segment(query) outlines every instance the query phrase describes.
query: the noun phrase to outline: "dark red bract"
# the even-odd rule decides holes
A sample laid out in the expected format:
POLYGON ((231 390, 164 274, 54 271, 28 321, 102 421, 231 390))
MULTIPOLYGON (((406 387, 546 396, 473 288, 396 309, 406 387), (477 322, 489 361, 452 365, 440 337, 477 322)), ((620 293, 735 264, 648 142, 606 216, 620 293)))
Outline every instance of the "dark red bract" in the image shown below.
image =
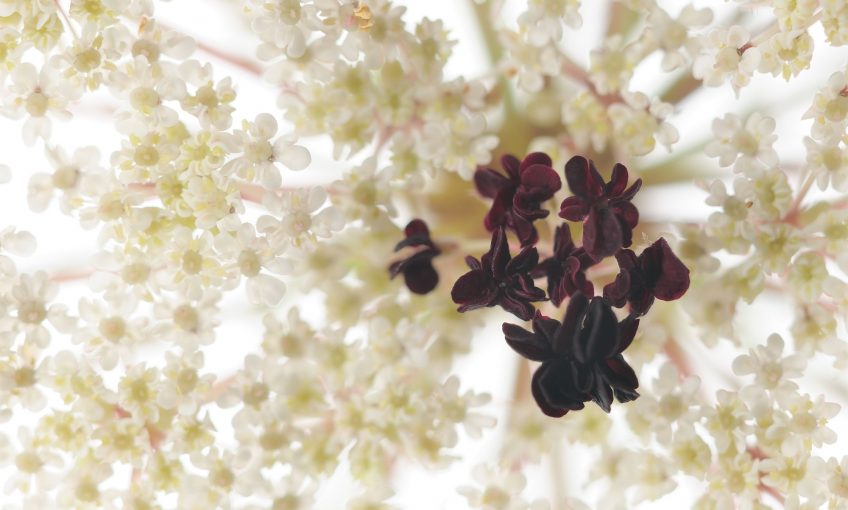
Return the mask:
POLYGON ((393 278, 402 273, 405 283, 409 290, 417 294, 427 294, 437 286, 439 278, 437 273, 432 264, 432 259, 441 253, 430 238, 429 230, 425 222, 419 219, 413 219, 405 228, 405 239, 399 242, 394 248, 395 252, 407 247, 420 247, 420 249, 405 259, 392 263, 389 267, 390 278, 393 278))
POLYGON ((606 285, 603 290, 604 298, 615 307, 623 307, 626 302, 630 304, 631 313, 640 316, 648 312, 655 299, 669 301, 679 299, 688 289, 690 283, 689 270, 673 252, 665 240, 661 238, 652 245, 644 249, 638 258, 632 250, 624 249, 615 255, 621 271, 613 283, 606 285))
POLYGON ((463 312, 479 308, 499 305, 523 320, 531 320, 535 308, 530 303, 536 301, 543 301, 547 299, 543 290, 534 285, 530 272, 538 263, 538 254, 535 248, 531 247, 524 248, 515 258, 511 258, 505 230, 502 226, 494 232, 491 241, 490 249, 480 261, 470 256, 465 259, 471 270, 456 281, 451 292, 452 300, 459 305, 458 311, 463 312))
POLYGON ((634 371, 626 362, 621 354, 631 343, 638 327, 639 320, 632 315, 619 322, 612 310, 600 297, 588 298, 579 292, 571 298, 562 323, 543 316, 538 311, 533 320, 533 333, 529 332, 516 325, 505 323, 502 328, 507 342, 516 352, 529 359, 543 362, 534 374, 531 385, 532 393, 541 410, 548 416, 561 417, 569 411, 582 409, 587 401, 593 401, 606 412, 610 412, 613 395, 620 403, 637 399, 638 380, 634 371))
POLYGON ((541 203, 552 198, 562 185, 560 178, 552 167, 552 161, 545 153, 530 153, 521 161, 511 155, 505 155, 500 159, 507 176, 489 168, 479 168, 474 175, 475 186, 482 196, 493 199, 492 205, 484 220, 484 225, 490 232, 499 227, 504 226, 514 231, 523 247, 535 244, 538 240, 538 233, 532 222, 548 216, 549 212, 541 208, 541 203))
POLYGON ((632 241, 632 229, 636 227, 639 217, 638 209, 630 202, 641 186, 641 178, 627 189, 628 171, 624 165, 616 164, 609 183, 604 183, 593 162, 581 156, 575 156, 569 160, 565 167, 565 175, 570 189, 574 196, 566 198, 561 205, 559 216, 570 221, 584 221, 582 245, 588 254, 597 260, 613 255, 623 247, 631 246, 632 241))

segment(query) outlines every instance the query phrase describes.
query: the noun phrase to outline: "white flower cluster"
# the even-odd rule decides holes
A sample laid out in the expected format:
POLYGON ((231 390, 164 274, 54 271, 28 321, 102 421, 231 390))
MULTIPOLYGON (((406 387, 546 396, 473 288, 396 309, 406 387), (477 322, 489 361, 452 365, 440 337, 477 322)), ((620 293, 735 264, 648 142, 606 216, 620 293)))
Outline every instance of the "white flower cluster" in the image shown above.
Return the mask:
MULTIPOLYGON (((178 508, 226 508, 240 500, 243 508, 309 508, 320 478, 346 462, 352 475, 366 487, 368 495, 350 502, 350 508, 375 508, 393 495, 379 486, 402 457, 440 466, 458 439, 457 425, 476 438, 493 420, 473 409, 487 402, 487 396, 463 389, 449 371, 455 354, 467 352, 470 334, 457 325, 457 314, 442 302, 423 307, 383 299, 387 280, 384 266, 374 269, 365 247, 388 254, 399 232, 387 219, 393 207, 385 182, 410 185, 436 169, 450 168, 468 178, 476 164, 486 162, 497 138, 485 132, 486 89, 481 83, 441 79, 451 44, 441 23, 426 20, 407 33, 400 17, 404 10, 385 2, 368 5, 338 1, 249 3, 246 9, 261 40, 260 55, 273 60, 267 74, 281 89, 282 113, 263 113, 234 125, 236 85, 230 77, 217 77, 211 65, 194 58, 195 42, 155 21, 152 1, 71 1, 68 10, 60 2, 3 1, 2 78, 8 86, 2 114, 22 120, 23 142, 43 145, 49 169, 30 176, 27 198, 32 211, 45 211, 56 198, 62 213, 99 232, 100 252, 94 257, 89 294, 70 307, 57 300, 64 275, 19 273, 11 256, 27 256, 35 250, 34 236, 9 226, 0 232, 0 418, 9 423, 18 409, 37 414, 14 434, 0 433, 0 460, 11 472, 2 490, 28 508, 156 508, 161 494, 175 499, 178 508), (332 320, 328 328, 312 330, 292 307, 284 323, 267 314, 263 356, 245 353, 243 368, 225 378, 208 370, 204 351, 219 344, 222 300, 243 285, 250 302, 265 307, 278 305, 289 285, 324 290, 332 320), (393 153, 391 167, 354 172, 334 185, 287 189, 282 170, 303 170, 311 164, 310 152, 298 143, 299 136, 330 133, 338 151, 359 151, 373 140, 393 153), (121 146, 66 149, 53 137, 52 122, 69 120, 79 99, 106 93, 120 106, 114 117, 121 146), (229 407, 235 407, 233 443, 218 434, 229 407), (342 283, 339 279, 358 267, 366 271, 342 283), (330 240, 357 219, 365 222, 330 240), (283 118, 293 122, 295 131, 281 127, 283 118)), ((2 167, 0 181, 7 182, 20 169, 2 167)))
POLYGON ((447 81, 443 78, 443 69, 453 45, 441 21, 425 19, 408 31, 402 19, 405 9, 385 1, 360 2, 330 0, 269 2, 265 0, 249 0, 246 5, 253 29, 262 41, 258 55, 269 63, 266 78, 280 87, 279 105, 285 109, 285 115, 302 135, 329 134, 333 140, 335 157, 356 153, 374 142, 388 150, 402 147, 413 154, 429 154, 425 161, 419 161, 416 170, 448 169, 468 179, 478 163, 487 163, 498 139, 486 131, 486 88, 481 81, 467 81, 461 78, 447 81))
MULTIPOLYGON (((553 24, 556 18, 549 14, 547 24, 537 23, 530 25, 525 21, 538 18, 541 7, 530 1, 527 11, 519 17, 520 34, 501 31, 507 55, 505 69, 508 75, 515 73, 520 90, 537 95, 547 104, 539 108, 561 108, 560 120, 570 137, 562 143, 569 153, 585 150, 603 151, 609 146, 625 157, 645 155, 653 151, 658 142, 669 149, 679 140, 678 132, 667 120, 674 112, 674 105, 631 89, 630 84, 635 69, 657 51, 663 55, 662 66, 666 72, 686 66, 697 52, 696 39, 688 34, 691 29, 704 26, 712 20, 712 11, 686 6, 676 18, 652 1, 632 2, 628 7, 647 20, 635 39, 629 40, 619 34, 611 34, 600 47, 591 51, 589 68, 585 70, 577 65, 558 42, 562 36, 561 25, 553 24), (564 88, 570 92, 560 104, 553 103, 551 95, 545 92, 564 88)), ((545 10, 561 9, 567 14, 575 2, 545 2, 545 10)), ((568 26, 578 27, 578 18, 564 14, 568 26)))
POLYGON ((698 378, 679 373, 671 363, 663 365, 649 392, 627 408, 627 424, 636 437, 625 445, 609 441, 605 433, 595 436, 574 436, 576 440, 601 446, 598 476, 589 480, 609 479, 612 489, 605 492, 604 507, 629 506, 647 500, 656 500, 674 490, 683 475, 703 481, 706 489, 693 508, 758 508, 765 492, 782 500, 785 493, 806 508, 819 508, 821 504, 836 509, 845 504, 846 492, 828 490, 842 482, 838 466, 846 460, 819 458, 813 450, 836 441, 836 432, 827 424, 839 411, 839 405, 798 392, 800 387, 792 380, 800 376, 806 363, 802 355, 784 355, 784 343, 778 335, 771 335, 766 346, 760 346, 734 360, 733 371, 740 376, 754 375, 754 381, 736 391, 718 390, 712 402, 705 398, 698 378))

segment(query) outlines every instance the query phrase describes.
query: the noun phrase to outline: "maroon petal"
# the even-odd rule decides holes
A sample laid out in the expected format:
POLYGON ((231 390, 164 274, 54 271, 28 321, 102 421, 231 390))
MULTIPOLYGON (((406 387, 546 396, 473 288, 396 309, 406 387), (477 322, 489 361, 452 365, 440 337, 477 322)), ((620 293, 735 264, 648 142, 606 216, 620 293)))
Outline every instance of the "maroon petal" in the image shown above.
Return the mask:
POLYGON ((597 370, 594 375, 594 386, 591 393, 593 401, 607 413, 611 412, 611 406, 613 397, 613 393, 612 389, 605 379, 597 370))
POLYGON ((664 238, 660 238, 650 247, 646 249, 652 252, 659 252, 657 255, 661 261, 659 274, 655 280, 654 287, 654 294, 658 299, 669 301, 680 298, 688 289, 690 282, 689 273, 688 269, 673 252, 664 238))
POLYGON ((568 280, 559 274, 559 278, 553 279, 549 279, 548 288, 548 294, 550 299, 554 306, 559 307, 562 302, 569 296, 569 288, 570 286, 568 280))
POLYGON ((575 248, 569 226, 568 224, 564 223, 555 229, 554 246, 554 253, 558 258, 563 259, 571 255, 575 248))
POLYGON ((404 232, 407 237, 418 236, 424 236, 428 238, 430 237, 430 233, 428 228, 426 224, 423 220, 418 219, 414 219, 409 222, 405 228, 404 232))
POLYGON ((532 269, 538 264, 538 253, 535 247, 526 247, 514 258, 510 260, 506 267, 506 274, 512 275, 523 274, 529 274, 532 269))
POLYGON ((512 226, 519 240, 522 247, 528 247, 537 243, 539 238, 538 232, 531 222, 519 216, 513 216, 512 226))
POLYGON ((500 281, 504 279, 506 272, 506 268, 511 259, 509 249, 508 242, 505 229, 501 227, 494 231, 491 239, 489 252, 483 255, 482 263, 485 269, 489 271, 492 276, 495 280, 500 281))
POLYGON ((608 185, 607 196, 620 196, 626 187, 628 180, 628 170, 624 165, 617 163, 613 169, 610 182, 608 185))
POLYGON ((635 228, 637 226, 639 219, 639 213, 637 208, 630 202, 622 202, 612 208, 615 213, 621 220, 625 224, 631 229, 635 228))
POLYGON ((654 301, 655 295, 649 290, 641 287, 636 289, 632 289, 629 298, 631 314, 632 313, 638 316, 643 316, 649 311, 654 301))
POLYGON ((561 188, 562 184, 560 177, 554 169, 547 165, 535 164, 523 169, 521 176, 521 183, 522 187, 535 188, 539 188, 544 190, 550 195, 546 198, 539 198, 542 200, 546 200, 552 196, 557 191, 561 188))
POLYGON ((602 367, 605 376, 608 381, 613 387, 632 391, 639 387, 638 379, 632 367, 625 361, 623 357, 619 355, 613 358, 606 360, 602 367))
POLYGON ((615 215, 608 208, 602 208, 598 209, 592 209, 584 225, 583 238, 583 247, 589 255, 598 260, 608 256, 612 256, 622 247, 623 237, 621 225, 615 215))
POLYGON ((558 418, 564 416, 568 411, 568 409, 553 406, 550 402, 548 398, 547 392, 543 386, 546 381, 550 379, 551 364, 543 363, 536 371, 532 377, 531 386, 531 392, 537 404, 544 414, 551 417, 558 418))
POLYGON ((639 259, 632 250, 626 249, 622 249, 615 254, 616 261, 618 262, 619 267, 622 271, 627 270, 631 270, 635 268, 639 267, 639 259))
POLYGON ((573 343, 573 338, 585 314, 589 301, 587 297, 580 293, 578 293, 572 296, 568 304, 562 324, 553 340, 552 346, 554 351, 561 356, 572 356, 574 348, 573 343))
POLYGON ((468 266, 471 270, 478 270, 482 269, 482 266, 480 261, 474 257, 469 255, 465 257, 465 261, 468 266))
POLYGON ((394 251, 398 251, 405 247, 412 246, 428 246, 435 249, 435 246, 431 240, 429 230, 425 222, 419 219, 414 219, 408 223, 404 230, 406 237, 395 245, 394 251))
POLYGON ((430 259, 416 263, 407 267, 404 273, 404 279, 406 284, 410 291, 417 294, 426 294, 433 290, 437 285, 439 280, 438 274, 432 265, 430 259))
POLYGON ((606 359, 614 355, 619 344, 619 334, 618 321, 611 307, 605 303, 601 297, 595 297, 590 301, 585 314, 585 318, 579 325, 574 344, 574 356, 576 360, 582 363, 594 362, 606 359))
POLYGON ((592 162, 581 156, 574 156, 566 163, 565 170, 565 175, 569 188, 574 195, 587 199, 594 199, 603 195, 604 188, 604 184, 603 180, 592 162))
POLYGON ((456 303, 462 305, 463 311, 474 309, 491 305, 497 296, 497 288, 484 270, 472 270, 459 278, 455 283, 451 291, 452 300, 456 303))
POLYGON ((626 390, 619 388, 614 387, 613 390, 615 397, 620 403, 624 403, 632 401, 637 399, 641 395, 635 391, 626 390))
POLYGON ((631 200, 640 189, 642 185, 642 178, 636 180, 633 185, 621 194, 620 198, 624 200, 631 200))
POLYGON ((478 193, 484 197, 493 199, 504 189, 513 186, 510 180, 506 177, 492 169, 486 168, 479 168, 474 175, 474 183, 478 193))
POLYGON ((533 320, 533 328, 537 335, 541 335, 543 338, 547 339, 548 345, 551 345, 551 341, 560 325, 559 321, 550 318, 543 315, 537 311, 533 320))
POLYGON ((531 304, 526 301, 515 298, 505 293, 497 303, 506 311, 525 321, 531 320, 535 312, 535 308, 531 304))
POLYGON ((569 290, 569 294, 579 291, 588 296, 594 296, 594 287, 591 281, 586 279, 584 264, 577 255, 567 258, 564 269, 573 290, 569 290))
POLYGON ((520 355, 532 361, 544 361, 553 357, 554 355, 546 338, 534 333, 529 332, 516 325, 508 323, 503 323, 502 328, 507 344, 520 355))
POLYGON ((547 299, 543 290, 535 287, 533 279, 526 275, 522 275, 511 282, 511 285, 506 288, 506 293, 516 300, 529 302, 538 301, 543 301, 547 299))
POLYGON ((576 222, 581 221, 589 214, 590 208, 584 199, 576 196, 568 197, 561 203, 559 215, 562 218, 567 220, 576 222))
POLYGON ((614 281, 603 288, 603 298, 612 306, 619 308, 623 307, 626 304, 631 282, 629 271, 623 270, 616 277, 614 281))
POLYGON ((527 155, 522 161, 519 168, 520 173, 523 178, 524 171, 529 167, 533 165, 541 165, 549 167, 553 166, 552 165, 552 161, 550 157, 545 153, 541 152, 535 152, 527 155))
POLYGON ((507 223, 507 216, 512 206, 512 197, 507 193, 502 193, 497 195, 484 219, 484 225, 489 232, 493 231, 507 223))
POLYGON ((515 156, 508 154, 501 156, 501 163, 503 168, 507 173, 511 181, 517 185, 520 181, 520 162, 515 156))
POLYGON ((640 321, 631 314, 619 323, 619 343, 615 354, 619 354, 628 348, 635 337, 640 321))

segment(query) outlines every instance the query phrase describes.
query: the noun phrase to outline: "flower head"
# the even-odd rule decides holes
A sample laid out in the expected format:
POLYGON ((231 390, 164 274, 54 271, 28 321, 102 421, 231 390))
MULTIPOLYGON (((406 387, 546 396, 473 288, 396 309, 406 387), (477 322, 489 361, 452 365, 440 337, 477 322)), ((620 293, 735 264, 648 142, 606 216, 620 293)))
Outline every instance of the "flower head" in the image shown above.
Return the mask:
POLYGON ((441 253, 430 238, 429 230, 425 222, 419 219, 414 219, 404 228, 406 237, 395 246, 395 252, 407 247, 420 248, 414 254, 402 260, 392 263, 389 268, 391 279, 403 272, 405 282, 410 291, 419 294, 425 294, 433 290, 438 283, 438 274, 432 266, 432 259, 441 253))
POLYGON ((501 159, 502 166, 507 173, 506 177, 490 168, 479 168, 474 175, 475 185, 479 193, 485 197, 494 199, 490 210, 485 218, 484 223, 488 230, 492 231, 501 226, 506 226, 515 232, 523 246, 534 245, 538 240, 538 233, 532 224, 534 220, 547 217, 549 212, 541 208, 541 203, 551 198, 561 187, 561 180, 551 166, 552 162, 548 155, 540 152, 535 152, 528 155, 521 161, 511 155, 504 155, 501 159))
POLYGON ((638 378, 621 354, 631 344, 640 321, 632 315, 619 322, 610 306, 599 297, 589 298, 578 292, 571 298, 562 323, 537 313, 533 320, 533 334, 514 324, 504 323, 503 330, 507 343, 517 352, 530 360, 543 362, 532 378, 531 388, 533 396, 543 412, 551 417, 561 417, 569 411, 582 409, 585 402, 592 400, 606 412, 610 411, 613 395, 622 403, 637 399, 638 378))
POLYGON ((547 299, 543 290, 536 287, 530 274, 531 270, 538 264, 538 253, 534 247, 526 247, 513 259, 510 254, 505 229, 501 226, 493 234, 489 252, 483 255, 480 261, 470 256, 465 259, 471 270, 459 278, 452 288, 451 295, 454 302, 460 305, 458 311, 463 312, 479 308, 498 305, 523 320, 529 320, 533 317, 534 307, 529 303, 547 299))
POLYGON ((631 313, 641 317, 649 310, 655 298, 667 301, 675 300, 681 297, 689 287, 689 270, 672 251, 667 242, 662 237, 637 256, 632 250, 624 249, 615 254, 621 270, 614 282, 604 286, 604 299, 616 307, 623 307, 626 301, 630 303, 631 313))
POLYGON ((559 216, 570 221, 585 221, 582 241, 583 247, 588 255, 598 260, 604 257, 614 255, 620 248, 630 246, 632 239, 632 229, 637 225, 639 217, 638 209, 630 202, 643 183, 640 178, 627 189, 628 175, 627 168, 621 164, 616 164, 613 170, 610 182, 604 183, 593 162, 581 156, 575 156, 568 161, 565 167, 565 175, 570 189, 574 195, 565 199, 562 203, 559 216))

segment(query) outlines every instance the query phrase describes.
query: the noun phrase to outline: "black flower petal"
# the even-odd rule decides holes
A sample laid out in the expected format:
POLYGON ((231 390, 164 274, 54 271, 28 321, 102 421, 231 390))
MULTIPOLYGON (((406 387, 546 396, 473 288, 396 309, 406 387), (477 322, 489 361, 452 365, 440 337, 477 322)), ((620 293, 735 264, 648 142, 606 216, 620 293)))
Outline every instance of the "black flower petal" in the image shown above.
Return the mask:
POLYGON ((636 181, 630 188, 626 188, 628 177, 628 171, 624 165, 618 164, 614 167, 610 182, 605 183, 592 162, 581 156, 575 156, 565 165, 565 175, 570 189, 574 195, 562 201, 559 216, 570 221, 584 221, 583 247, 590 256, 597 260, 613 255, 623 247, 629 246, 632 242, 632 230, 638 223, 638 210, 630 202, 641 186, 641 179, 636 181))
POLYGON ((394 251, 398 251, 405 248, 417 248, 415 252, 407 258, 392 263, 389 267, 390 278, 394 278, 399 274, 403 274, 405 283, 409 290, 417 294, 427 294, 437 286, 439 279, 438 274, 432 264, 432 259, 441 253, 430 238, 429 230, 425 222, 419 219, 413 219, 405 228, 405 238, 396 244, 394 251))
POLYGON ((530 320, 535 312, 531 302, 547 300, 543 290, 535 287, 530 271, 535 267, 538 261, 538 254, 535 248, 529 247, 525 248, 513 259, 510 254, 505 230, 502 226, 493 233, 489 252, 483 255, 480 262, 470 257, 466 259, 471 271, 460 277, 455 283, 451 293, 453 301, 460 305, 458 311, 463 312, 479 308, 498 305, 523 320, 530 320))

